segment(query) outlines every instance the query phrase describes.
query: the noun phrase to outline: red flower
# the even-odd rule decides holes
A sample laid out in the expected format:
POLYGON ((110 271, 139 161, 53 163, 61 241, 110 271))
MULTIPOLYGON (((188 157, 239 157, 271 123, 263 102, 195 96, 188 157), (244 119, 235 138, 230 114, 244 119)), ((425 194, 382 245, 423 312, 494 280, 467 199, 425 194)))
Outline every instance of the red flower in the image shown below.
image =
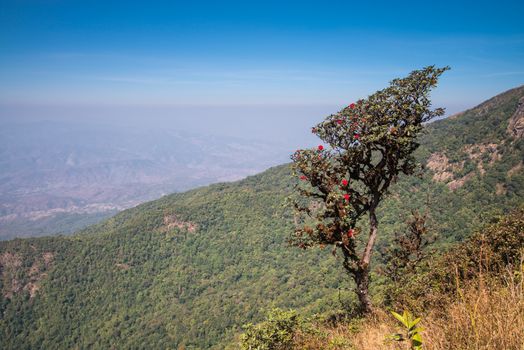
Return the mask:
POLYGON ((323 145, 319 145, 318 148, 318 150, 322 151, 324 149, 323 145))
POLYGON ((355 108, 355 104, 353 103, 352 103, 349 105, 350 109, 354 109, 355 108))
POLYGON ((355 134, 354 137, 354 138, 358 140, 360 137, 360 135, 359 134, 355 134))
POLYGON ((337 119, 339 120, 336 120, 337 124, 341 125, 342 124, 342 120, 341 119, 337 119))
POLYGON ((350 194, 346 194, 348 193, 344 194, 344 198, 348 203, 350 199, 350 194))
POLYGON ((355 233, 355 230, 354 229, 350 229, 347 233, 347 236, 351 238, 354 237, 355 233))
POLYGON ((347 186, 348 184, 348 180, 346 179, 342 179, 342 184, 343 186, 347 186))
POLYGON ((307 180, 307 177, 305 175, 301 175, 303 176, 300 176, 300 180, 307 180))

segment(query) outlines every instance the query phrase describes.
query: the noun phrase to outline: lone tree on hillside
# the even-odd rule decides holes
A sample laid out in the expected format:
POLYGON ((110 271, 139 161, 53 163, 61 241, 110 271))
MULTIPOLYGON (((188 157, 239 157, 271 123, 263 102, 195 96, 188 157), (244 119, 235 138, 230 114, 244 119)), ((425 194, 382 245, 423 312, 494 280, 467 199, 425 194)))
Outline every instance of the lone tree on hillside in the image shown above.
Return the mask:
POLYGON ((411 72, 406 78, 392 80, 389 87, 346 107, 336 114, 330 116, 311 130, 330 148, 321 145, 314 149, 298 150, 292 156, 294 173, 300 180, 296 187, 297 196, 294 200, 296 229, 291 243, 305 249, 315 245, 332 245, 334 254, 339 247, 343 255, 343 267, 356 283, 356 292, 363 312, 368 313, 373 309, 368 291, 370 280, 369 276, 371 256, 378 232, 377 208, 388 192, 389 186, 397 180, 399 174, 413 175, 418 165, 412 153, 420 146, 416 139, 423 129, 423 123, 445 112, 441 107, 432 111, 428 92, 437 85, 438 77, 450 67, 439 68, 429 67, 411 72), (369 217, 369 233, 366 238, 356 239, 362 231, 356 226, 359 219, 365 215, 369 217), (363 243, 362 249, 357 248, 363 243))

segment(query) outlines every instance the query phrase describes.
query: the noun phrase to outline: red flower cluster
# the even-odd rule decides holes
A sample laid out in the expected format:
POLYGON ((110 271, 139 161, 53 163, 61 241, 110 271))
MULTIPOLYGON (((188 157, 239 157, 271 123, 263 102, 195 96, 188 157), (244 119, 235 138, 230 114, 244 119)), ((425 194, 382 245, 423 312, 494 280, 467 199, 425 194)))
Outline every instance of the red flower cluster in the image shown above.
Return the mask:
POLYGON ((341 125, 343 121, 340 119, 339 119, 335 121, 338 123, 336 124, 341 125))
POLYGON ((318 150, 322 151, 324 149, 323 145, 319 145, 318 148, 318 150))
POLYGON ((350 238, 354 237, 355 233, 355 230, 354 229, 350 229, 347 233, 347 236, 350 238))
POLYGON ((300 180, 307 180, 307 177, 305 175, 301 175, 303 176, 300 176, 300 180))
POLYGON ((348 193, 344 194, 344 197, 345 201, 349 202, 350 198, 350 194, 346 194, 348 193))
POLYGON ((353 103, 352 103, 349 105, 350 109, 354 109, 355 108, 355 104, 353 103))
POLYGON ((360 133, 359 135, 358 133, 354 135, 354 138, 358 140, 360 137, 360 133))
POLYGON ((347 186, 349 182, 348 181, 347 179, 342 179, 342 186, 347 186))

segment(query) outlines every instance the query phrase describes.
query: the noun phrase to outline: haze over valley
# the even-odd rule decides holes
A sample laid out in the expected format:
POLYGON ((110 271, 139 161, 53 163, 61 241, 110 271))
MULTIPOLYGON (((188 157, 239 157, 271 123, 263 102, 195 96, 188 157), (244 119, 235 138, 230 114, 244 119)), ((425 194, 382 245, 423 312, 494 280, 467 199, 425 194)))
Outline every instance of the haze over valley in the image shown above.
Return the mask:
POLYGON ((202 123, 213 124, 213 117, 193 116, 189 118, 158 119, 153 117, 144 122, 133 121, 131 117, 102 119, 58 118, 43 120, 27 118, 20 121, 12 120, 3 121, 0 136, 0 239, 72 232, 88 224, 98 221, 119 211, 167 194, 217 182, 233 181, 288 161, 294 143, 292 132, 287 138, 271 136, 264 138, 266 124, 272 118, 251 118, 249 122, 258 124, 250 126, 257 129, 259 138, 242 138, 220 130, 218 126, 206 129, 202 123), (197 124, 191 128, 190 123, 197 124))

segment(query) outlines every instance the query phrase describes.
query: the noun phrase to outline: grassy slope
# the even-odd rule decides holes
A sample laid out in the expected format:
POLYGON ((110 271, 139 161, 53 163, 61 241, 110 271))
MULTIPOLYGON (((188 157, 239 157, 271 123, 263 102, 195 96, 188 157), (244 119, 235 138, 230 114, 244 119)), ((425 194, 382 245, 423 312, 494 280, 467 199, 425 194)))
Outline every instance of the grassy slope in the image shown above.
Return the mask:
POLYGON ((524 348, 524 255, 524 206, 507 215, 495 218, 492 223, 483 227, 464 241, 454 245, 452 249, 427 257, 429 265, 421 264, 415 273, 408 276, 406 280, 417 281, 411 284, 402 282, 396 286, 401 292, 391 306, 381 305, 371 317, 342 321, 335 325, 318 320, 312 324, 302 321, 307 327, 299 327, 307 331, 296 331, 292 349, 311 350, 321 349, 344 350, 354 349, 365 350, 408 348, 406 342, 400 344, 390 339, 391 335, 400 332, 405 333, 400 324, 387 310, 411 310, 421 320, 423 348, 431 350, 459 349, 463 350, 494 349, 520 350, 524 348), (306 330, 315 328, 315 333, 306 330))

